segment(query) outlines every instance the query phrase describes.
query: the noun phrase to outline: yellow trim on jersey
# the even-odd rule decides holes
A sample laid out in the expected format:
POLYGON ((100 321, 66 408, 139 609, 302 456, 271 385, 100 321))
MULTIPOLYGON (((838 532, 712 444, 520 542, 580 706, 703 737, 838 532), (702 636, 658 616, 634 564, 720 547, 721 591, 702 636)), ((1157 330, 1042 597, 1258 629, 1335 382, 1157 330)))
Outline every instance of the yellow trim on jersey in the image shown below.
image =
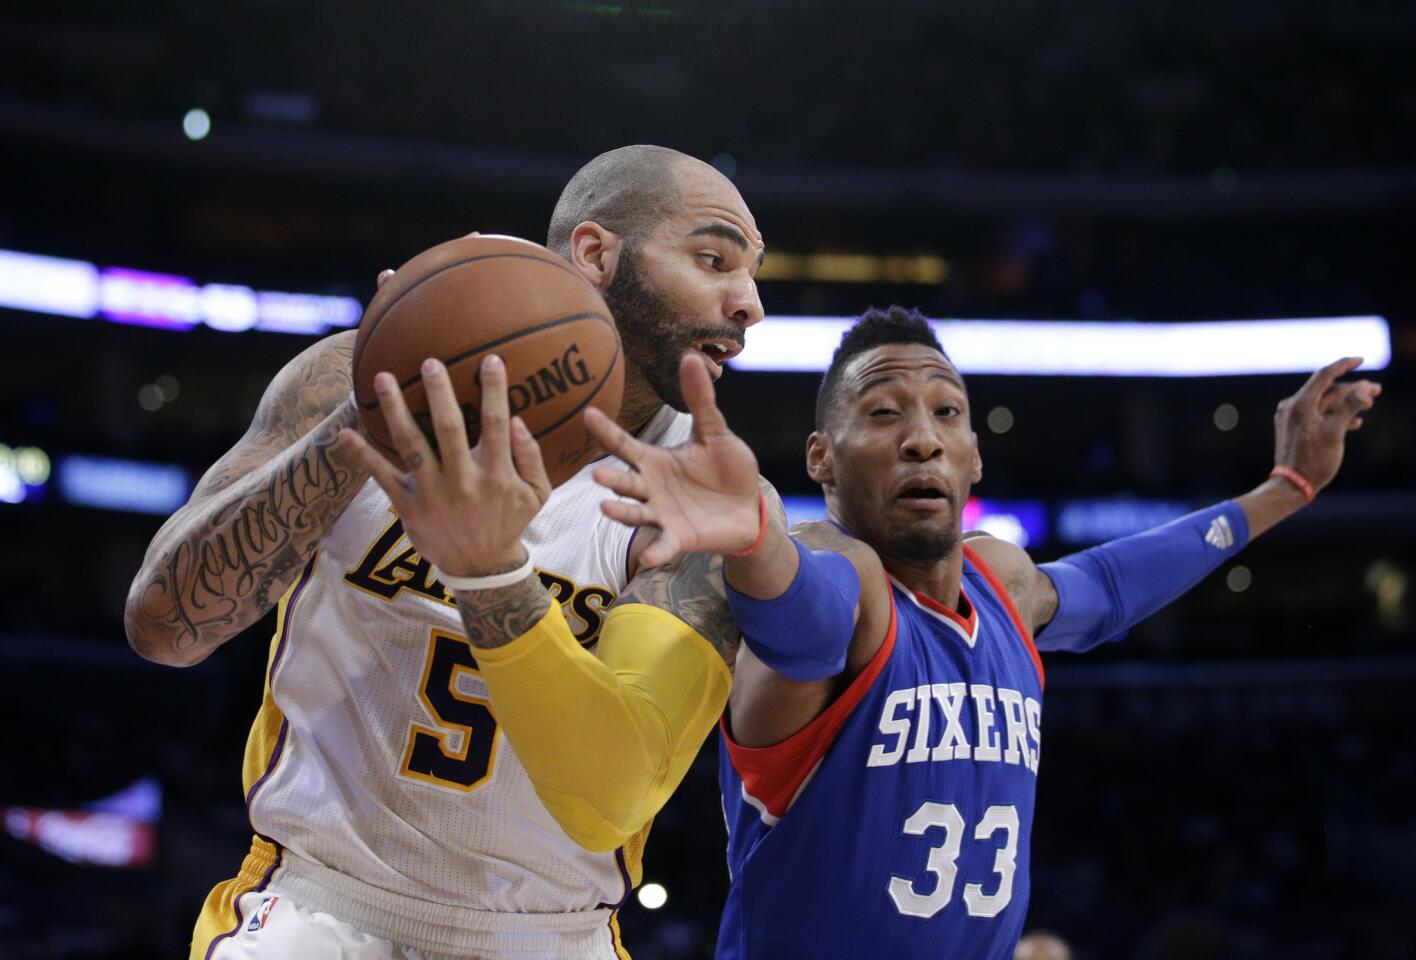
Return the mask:
POLYGON ((607 616, 595 655, 584 649, 575 639, 559 605, 554 603, 529 631, 499 648, 479 648, 476 655, 500 722, 544 805, 571 838, 588 850, 605 851, 624 845, 644 828, 679 784, 726 705, 732 678, 718 651, 690 626, 670 613, 640 603, 615 606, 607 616))
POLYGON ((206 960, 214 941, 223 936, 237 932, 240 923, 247 919, 237 911, 237 902, 240 897, 261 887, 277 862, 278 852, 274 845, 258 837, 253 837, 251 850, 244 859, 237 876, 217 885, 207 897, 195 925, 189 953, 189 960, 206 960))
POLYGON ((249 798, 252 787, 266 773, 279 739, 279 734, 285 717, 274 699, 271 684, 273 664, 290 614, 290 605, 295 592, 314 572, 308 568, 286 592, 279 601, 275 631, 270 642, 262 702, 249 733, 243 761, 243 795, 249 798))
POLYGON ((616 910, 611 914, 610 923, 612 942, 617 960, 632 960, 631 956, 623 945, 623 941, 618 920, 620 911, 616 910))
POLYGON ((643 858, 652 825, 652 820, 639 831, 624 842, 623 851, 625 866, 629 876, 631 890, 637 888, 643 880, 643 858))

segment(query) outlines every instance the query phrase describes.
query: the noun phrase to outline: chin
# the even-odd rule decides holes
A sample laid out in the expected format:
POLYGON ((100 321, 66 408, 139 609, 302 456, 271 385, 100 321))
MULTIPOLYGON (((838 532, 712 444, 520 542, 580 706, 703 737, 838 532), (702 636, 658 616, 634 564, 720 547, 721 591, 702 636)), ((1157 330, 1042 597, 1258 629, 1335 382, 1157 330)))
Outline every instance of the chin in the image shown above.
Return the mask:
POLYGON ((892 530, 888 536, 888 549, 892 555, 913 563, 924 564, 942 561, 952 554, 959 542, 958 531, 951 525, 946 527, 932 524, 921 524, 908 528, 892 530))

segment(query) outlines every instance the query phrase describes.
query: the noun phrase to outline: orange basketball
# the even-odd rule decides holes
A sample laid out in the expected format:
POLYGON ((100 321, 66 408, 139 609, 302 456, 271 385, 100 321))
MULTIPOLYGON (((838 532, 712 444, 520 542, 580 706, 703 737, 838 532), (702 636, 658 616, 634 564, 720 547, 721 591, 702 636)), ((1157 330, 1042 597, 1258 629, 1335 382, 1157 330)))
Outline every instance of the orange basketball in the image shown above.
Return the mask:
POLYGON ((600 454, 580 415, 592 403, 613 418, 619 413, 623 383, 623 361, 618 331, 600 293, 562 258, 538 244, 512 237, 489 235, 457 239, 429 249, 404 264, 373 298, 361 318, 353 354, 354 391, 364 431, 376 447, 400 464, 372 385, 376 373, 387 370, 397 378, 410 411, 436 449, 420 368, 425 358, 436 357, 446 365, 473 444, 478 438, 481 395, 478 374, 483 357, 494 352, 506 362, 510 411, 521 416, 539 443, 551 483, 559 485, 600 454))

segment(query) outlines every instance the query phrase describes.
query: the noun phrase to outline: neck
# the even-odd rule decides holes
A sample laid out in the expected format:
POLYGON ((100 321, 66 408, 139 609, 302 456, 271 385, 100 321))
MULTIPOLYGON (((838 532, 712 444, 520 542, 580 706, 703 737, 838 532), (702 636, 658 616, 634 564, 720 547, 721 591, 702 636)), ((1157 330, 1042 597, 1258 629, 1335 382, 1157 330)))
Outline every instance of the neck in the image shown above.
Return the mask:
MULTIPOLYGON (((936 560, 920 562, 895 556, 876 544, 868 543, 877 552, 887 573, 913 592, 927 596, 954 610, 958 609, 963 571, 962 540, 958 540, 948 554, 936 560)), ((851 525, 845 522, 833 487, 828 485, 824 488, 829 518, 858 538, 851 525)))
POLYGON ((622 428, 631 434, 637 434, 661 408, 665 405, 635 366, 626 364, 624 387, 620 410, 616 421, 622 428))
POLYGON ((882 562, 887 572, 913 592, 929 597, 954 610, 958 609, 963 568, 962 546, 956 546, 946 557, 937 561, 920 563, 882 554, 882 562))

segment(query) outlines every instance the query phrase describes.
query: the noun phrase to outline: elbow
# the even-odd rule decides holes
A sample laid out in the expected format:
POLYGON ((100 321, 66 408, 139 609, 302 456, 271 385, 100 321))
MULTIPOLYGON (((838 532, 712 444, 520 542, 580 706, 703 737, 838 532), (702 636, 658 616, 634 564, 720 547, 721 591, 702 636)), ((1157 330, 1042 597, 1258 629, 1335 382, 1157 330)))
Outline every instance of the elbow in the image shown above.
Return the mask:
POLYGON ((164 628, 142 613, 130 599, 124 613, 124 627, 129 646, 139 656, 148 661, 166 666, 183 667, 194 665, 206 657, 195 646, 189 650, 182 650, 171 630, 164 628))
POLYGON ((633 809, 605 809, 610 806, 620 808, 621 804, 594 804, 584 797, 552 791, 538 786, 537 792, 543 803, 568 837, 578 845, 590 852, 608 852, 621 847, 647 825, 653 814, 641 815, 639 804, 633 809))

